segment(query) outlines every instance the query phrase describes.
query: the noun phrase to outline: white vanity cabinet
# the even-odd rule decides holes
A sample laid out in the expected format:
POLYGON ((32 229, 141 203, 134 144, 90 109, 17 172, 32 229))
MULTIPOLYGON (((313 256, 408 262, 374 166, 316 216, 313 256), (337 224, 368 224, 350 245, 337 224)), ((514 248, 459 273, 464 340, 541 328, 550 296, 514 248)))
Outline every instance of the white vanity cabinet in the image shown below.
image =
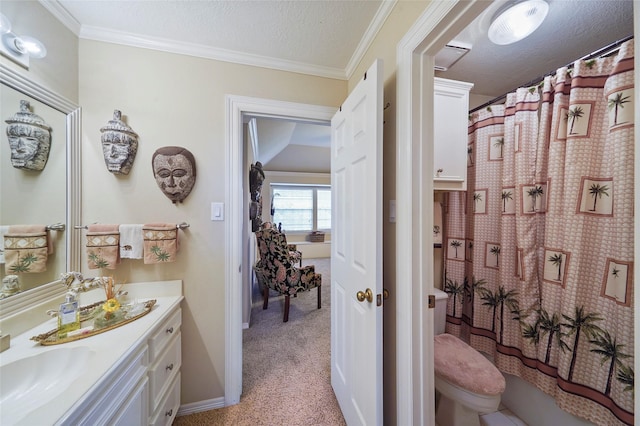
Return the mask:
POLYGON ((149 349, 152 361, 149 370, 150 398, 150 425, 171 425, 178 411, 180 403, 180 378, 181 356, 181 335, 180 331, 181 319, 181 310, 178 309, 159 327, 149 340, 149 349))
POLYGON ((108 374, 106 378, 94 391, 89 393, 87 397, 77 409, 71 411, 63 421, 57 423, 62 425, 143 424, 148 415, 148 380, 147 376, 148 352, 146 345, 134 349, 128 357, 108 374))
POLYGON ((139 340, 139 344, 131 348, 128 352, 95 388, 76 408, 71 410, 63 420, 56 423, 62 425, 120 425, 124 426, 143 425, 171 425, 176 417, 180 404, 181 333, 181 309, 178 303, 159 320, 159 325, 153 327, 139 340))
MULTIPOLYGON (((37 371, 63 372, 51 376, 46 374, 14 375, 13 382, 3 381, 0 396, 16 395, 15 388, 20 390, 20 398, 9 410, 0 397, 0 424, 85 426, 121 426, 172 425, 180 406, 182 300, 182 280, 169 280, 126 284, 130 300, 144 301, 155 300, 153 307, 148 313, 133 321, 108 331, 55 346, 33 344, 32 337, 50 332, 56 325, 56 319, 50 319, 12 338, 11 347, 0 355, 0 368, 18 361, 17 366, 26 365, 32 370, 32 363, 37 361, 37 371), (59 365, 61 357, 77 357, 69 364, 59 365), (40 383, 34 377, 50 381, 40 383), (43 383, 48 387, 45 393, 43 383)), ((105 292, 97 290, 80 294, 80 303, 85 306, 102 300, 105 292)), ((39 304, 28 314, 35 314, 42 309, 39 304)))
POLYGON ((467 157, 469 93, 474 84, 435 77, 434 83, 434 190, 459 191, 466 190, 467 157))

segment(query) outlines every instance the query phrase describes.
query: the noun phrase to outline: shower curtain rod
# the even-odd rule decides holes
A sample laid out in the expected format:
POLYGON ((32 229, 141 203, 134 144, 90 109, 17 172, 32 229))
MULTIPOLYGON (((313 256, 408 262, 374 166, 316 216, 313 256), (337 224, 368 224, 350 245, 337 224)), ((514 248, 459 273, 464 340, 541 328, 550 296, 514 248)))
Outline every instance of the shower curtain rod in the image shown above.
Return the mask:
MULTIPOLYGON (((573 63, 579 60, 588 60, 611 53, 626 41, 633 39, 633 35, 616 41, 598 50, 576 60, 564 66, 568 67, 572 67, 573 63)), ((508 94, 514 92, 512 90, 470 110, 469 114, 477 111, 494 104, 503 99, 505 99, 508 94)), ((535 85, 544 80, 544 78, 555 73, 555 70, 520 86, 521 87, 530 87, 535 85)))

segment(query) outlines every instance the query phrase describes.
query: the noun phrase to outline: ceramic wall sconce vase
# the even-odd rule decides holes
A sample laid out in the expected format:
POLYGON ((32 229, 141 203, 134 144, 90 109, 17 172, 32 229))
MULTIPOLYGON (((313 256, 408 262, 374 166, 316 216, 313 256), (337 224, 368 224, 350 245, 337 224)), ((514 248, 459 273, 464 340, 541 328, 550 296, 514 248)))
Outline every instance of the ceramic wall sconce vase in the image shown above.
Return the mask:
POLYGON ((11 162, 14 168, 37 171, 42 171, 47 163, 51 146, 51 127, 39 116, 31 112, 31 107, 29 102, 25 100, 20 100, 20 111, 10 118, 4 121, 8 124, 6 131, 11 151, 11 162))
POLYGON ((114 109, 113 119, 109 121, 107 125, 101 128, 101 140, 104 158, 108 171, 115 174, 128 175, 134 162, 138 147, 138 135, 127 124, 123 122, 121 111, 114 109))

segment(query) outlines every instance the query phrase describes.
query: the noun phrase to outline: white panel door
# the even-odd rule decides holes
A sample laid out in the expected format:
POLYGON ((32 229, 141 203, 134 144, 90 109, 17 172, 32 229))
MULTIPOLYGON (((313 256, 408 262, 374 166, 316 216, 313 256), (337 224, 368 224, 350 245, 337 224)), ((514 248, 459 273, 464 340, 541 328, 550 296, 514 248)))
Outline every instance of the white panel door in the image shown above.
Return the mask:
POLYGON ((383 60, 376 60, 333 118, 331 158, 332 193, 331 320, 331 379, 333 388, 348 425, 382 425, 383 418, 382 377, 382 149, 383 60))

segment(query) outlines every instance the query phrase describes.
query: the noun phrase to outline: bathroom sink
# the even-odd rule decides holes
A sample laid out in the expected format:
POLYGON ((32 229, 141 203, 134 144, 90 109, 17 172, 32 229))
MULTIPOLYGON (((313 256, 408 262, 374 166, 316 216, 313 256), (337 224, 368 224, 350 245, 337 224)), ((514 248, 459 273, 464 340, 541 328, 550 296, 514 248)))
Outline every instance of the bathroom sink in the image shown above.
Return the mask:
POLYGON ((49 350, 0 366, 0 424, 5 425, 13 424, 19 421, 35 409, 51 401, 63 393, 79 377, 83 374, 91 353, 90 348, 81 346, 79 347, 62 347, 49 350))

